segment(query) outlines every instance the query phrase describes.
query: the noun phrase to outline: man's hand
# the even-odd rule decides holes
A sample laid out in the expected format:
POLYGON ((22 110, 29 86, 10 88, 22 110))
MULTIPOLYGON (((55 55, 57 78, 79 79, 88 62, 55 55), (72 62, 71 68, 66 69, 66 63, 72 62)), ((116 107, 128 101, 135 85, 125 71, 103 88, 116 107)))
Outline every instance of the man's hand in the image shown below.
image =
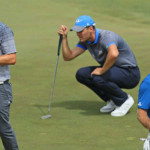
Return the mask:
POLYGON ((68 30, 66 26, 65 25, 61 25, 58 31, 59 36, 60 35, 63 35, 63 38, 66 38, 68 33, 68 30))
POLYGON ((150 132, 147 137, 147 139, 145 139, 141 138, 142 141, 145 141, 143 145, 143 150, 150 150, 150 132))
POLYGON ((143 146, 143 150, 150 150, 150 141, 147 139, 146 139, 143 146))
POLYGON ((103 72, 103 68, 97 68, 91 73, 91 77, 94 75, 101 75, 105 72, 103 72))

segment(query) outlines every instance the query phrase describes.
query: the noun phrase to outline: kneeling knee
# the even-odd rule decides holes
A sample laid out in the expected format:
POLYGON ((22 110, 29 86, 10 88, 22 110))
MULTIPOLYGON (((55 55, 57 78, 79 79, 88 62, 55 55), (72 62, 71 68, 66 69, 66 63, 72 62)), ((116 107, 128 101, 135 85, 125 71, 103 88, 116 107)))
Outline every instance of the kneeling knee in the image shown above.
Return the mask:
POLYGON ((79 69, 76 73, 76 78, 79 82, 83 81, 81 80, 84 79, 84 73, 82 69, 83 68, 79 69))

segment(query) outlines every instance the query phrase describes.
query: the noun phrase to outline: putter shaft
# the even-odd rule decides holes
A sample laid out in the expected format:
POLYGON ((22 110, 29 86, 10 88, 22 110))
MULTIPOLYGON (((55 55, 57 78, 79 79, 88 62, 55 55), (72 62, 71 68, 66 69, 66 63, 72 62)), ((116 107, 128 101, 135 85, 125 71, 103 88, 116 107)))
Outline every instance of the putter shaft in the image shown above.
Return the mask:
POLYGON ((53 96, 53 92, 55 83, 56 76, 58 63, 60 51, 60 49, 62 41, 62 35, 60 35, 58 47, 57 57, 55 70, 54 79, 53 81, 51 94, 50 98, 48 111, 48 115, 42 116, 41 119, 46 119, 51 117, 50 112, 51 104, 53 96))

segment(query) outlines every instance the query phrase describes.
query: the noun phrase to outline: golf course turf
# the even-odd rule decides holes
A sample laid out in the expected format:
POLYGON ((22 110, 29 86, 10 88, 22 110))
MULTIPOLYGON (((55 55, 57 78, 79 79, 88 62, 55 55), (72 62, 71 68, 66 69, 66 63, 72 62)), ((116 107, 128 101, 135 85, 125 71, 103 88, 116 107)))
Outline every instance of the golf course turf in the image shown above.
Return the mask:
MULTIPOLYGON (((72 1, 68 0, 20 0, 1 0, 0 5, 0 21, 10 26, 14 33, 17 51, 17 62, 15 66, 10 66, 11 76, 11 80, 13 91, 13 101, 10 112, 10 120, 17 137, 20 150, 141 150, 143 146, 143 142, 138 139, 147 137, 148 131, 137 121, 137 105, 139 84, 136 88, 129 90, 125 90, 128 94, 132 95, 135 101, 134 105, 126 116, 117 118, 109 116, 111 114, 103 114, 98 111, 105 103, 96 95, 86 87, 78 83, 75 78, 76 71, 80 68, 86 66, 99 65, 91 56, 88 51, 70 62, 65 62, 60 54, 52 102, 51 109, 52 118, 43 120, 40 117, 47 114, 48 110, 49 102, 54 75, 57 56, 57 51, 59 39, 57 31, 62 23, 70 28, 74 25, 76 18, 82 15, 90 15, 96 23, 96 27, 101 29, 110 30, 115 32, 124 38, 131 48, 135 55, 141 72, 141 82, 150 72, 150 8, 150 0, 144 0, 76 0, 72 1)), ((70 48, 74 48, 78 41, 78 39, 75 32, 69 32, 68 36, 70 48)), ((2 143, 0 143, 0 150, 3 149, 2 143)))

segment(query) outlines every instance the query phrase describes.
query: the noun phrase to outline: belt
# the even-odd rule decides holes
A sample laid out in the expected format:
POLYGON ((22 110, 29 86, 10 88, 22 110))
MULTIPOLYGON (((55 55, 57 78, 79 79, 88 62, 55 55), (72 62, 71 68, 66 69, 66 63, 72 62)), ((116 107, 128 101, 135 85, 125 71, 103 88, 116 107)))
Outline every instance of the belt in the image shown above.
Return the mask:
POLYGON ((0 80, 0 85, 5 83, 1 81, 0 80))
POLYGON ((0 81, 0 85, 1 85, 9 81, 10 80, 5 80, 7 81, 0 81))

